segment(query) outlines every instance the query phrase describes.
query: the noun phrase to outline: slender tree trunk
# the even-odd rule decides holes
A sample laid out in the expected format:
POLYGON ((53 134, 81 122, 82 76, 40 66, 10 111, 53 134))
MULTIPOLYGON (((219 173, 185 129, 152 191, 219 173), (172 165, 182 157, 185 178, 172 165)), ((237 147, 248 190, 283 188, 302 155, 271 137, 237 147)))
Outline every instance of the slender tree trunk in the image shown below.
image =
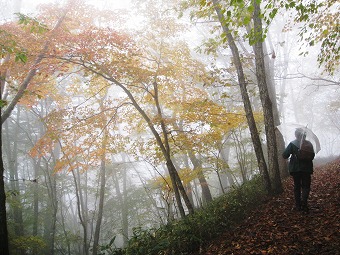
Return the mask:
POLYGON ((263 110, 264 114, 267 145, 268 149, 268 163, 270 171, 273 173, 273 190, 276 194, 282 192, 282 186, 278 161, 277 145, 276 140, 275 128, 273 110, 273 105, 269 95, 267 83, 266 79, 265 64, 264 59, 262 37, 262 21, 260 15, 260 7, 257 1, 255 0, 253 1, 254 7, 254 13, 253 17, 254 23, 254 32, 257 37, 256 42, 254 46, 255 51, 256 73, 257 80, 260 92, 260 96, 263 110))
POLYGON ((243 144, 241 139, 242 139, 241 135, 237 136, 236 132, 232 132, 231 135, 236 145, 235 147, 236 153, 236 157, 240 170, 242 179, 242 183, 244 183, 249 180, 248 179, 247 168, 246 162, 247 164, 246 154, 246 150, 244 144, 243 144))
MULTIPOLYGON (((34 186, 33 203, 33 230, 32 232, 33 236, 37 236, 38 234, 38 222, 39 204, 39 186, 37 185, 34 186)), ((34 179, 37 180, 39 176, 38 175, 38 171, 40 164, 41 160, 40 159, 36 162, 34 162, 34 179)))
MULTIPOLYGON (((37 159, 32 159, 34 167, 34 178, 36 182, 34 186, 33 203, 33 228, 32 235, 34 236, 38 236, 38 230, 39 210, 39 187, 38 182, 39 174, 39 170, 41 166, 42 161, 40 157, 37 159)), ((44 132, 42 123, 38 123, 39 127, 38 136, 42 136, 44 132)), ((40 110, 41 112, 45 109, 44 108, 42 103, 40 106, 40 110)), ((35 248, 33 252, 33 254, 37 254, 37 248, 35 248)), ((31 127, 30 131, 33 135, 34 132, 32 128, 31 127)), ((26 111, 27 119, 29 119, 27 112, 26 111)))
MULTIPOLYGON (((182 218, 184 218, 185 214, 183 206, 181 200, 181 195, 188 209, 189 213, 193 213, 194 211, 193 207, 186 193, 177 171, 171 159, 171 156, 169 144, 167 142, 167 133, 164 126, 164 121, 161 121, 162 133, 166 141, 164 142, 154 126, 151 120, 144 110, 140 106, 136 101, 134 97, 130 91, 121 83, 112 77, 104 77, 109 80, 121 88, 126 94, 129 98, 132 104, 135 108, 141 115, 146 122, 156 140, 156 142, 162 152, 166 162, 166 166, 167 166, 174 191, 179 210, 182 218)), ((155 97, 157 98, 157 94, 155 97)))
MULTIPOLYGON (((128 230, 129 225, 128 216, 129 216, 128 212, 128 208, 127 197, 128 196, 127 191, 127 169, 123 169, 123 174, 122 172, 123 178, 123 197, 124 203, 121 210, 122 210, 122 229, 124 242, 124 247, 126 247, 128 243, 129 233, 129 228, 128 230)), ((123 158, 124 160, 124 157, 123 158)))
MULTIPOLYGON (((191 204, 194 206, 195 206, 193 197, 192 186, 190 182, 187 182, 185 186, 186 193, 189 199, 191 204)), ((180 169, 180 167, 176 161, 175 157, 174 159, 173 157, 172 160, 176 169, 180 169)), ((190 168, 186 157, 186 167, 190 168)))
POLYGON ((181 207, 181 200, 179 194, 176 195, 177 191, 176 190, 178 189, 188 209, 189 213, 193 213, 194 211, 193 207, 191 203, 183 186, 182 182, 176 169, 171 158, 170 146, 168 138, 168 131, 165 124, 159 101, 158 88, 158 84, 156 80, 153 82, 154 88, 154 98, 158 116, 160 118, 161 130, 162 128, 163 141, 165 152, 165 156, 167 163, 166 163, 169 169, 169 172, 171 180, 174 181, 173 186, 175 192, 177 203, 179 204, 179 208, 181 215, 182 219, 183 218, 185 217, 185 213, 183 207, 182 205, 181 207))
MULTIPOLYGON (((230 146, 228 145, 226 146, 221 147, 221 152, 220 150, 221 156, 221 158, 226 166, 226 167, 222 169, 222 174, 225 174, 226 178, 228 182, 228 186, 231 187, 235 185, 235 181, 231 173, 230 174, 229 160, 230 146)), ((222 195, 223 194, 225 193, 225 188, 222 181, 220 177, 221 174, 218 173, 218 177, 220 182, 222 195)))
POLYGON ((263 178, 266 191, 270 194, 272 190, 271 183, 268 171, 263 152, 260 138, 258 132, 253 114, 251 105, 249 97, 247 90, 247 84, 244 73, 238 49, 236 45, 233 37, 224 19, 218 0, 213 0, 214 7, 217 14, 222 27, 223 31, 226 35, 229 46, 232 52, 233 60, 235 66, 237 70, 238 77, 238 81, 244 106, 245 111, 248 124, 255 152, 257 159, 260 172, 263 178))
MULTIPOLYGON (((176 200, 181 217, 184 218, 185 216, 185 212, 181 201, 180 190, 179 192, 178 181, 176 175, 177 171, 174 166, 171 160, 169 158, 166 162, 166 165, 168 170, 172 185, 173 191, 175 195, 176 200)), ((183 185, 181 185, 184 191, 185 192, 183 185)), ((186 198, 190 201, 188 197, 186 198)))
MULTIPOLYGON (((39 207, 39 186, 36 181, 34 186, 33 195, 33 228, 32 235, 36 237, 38 236, 38 227, 39 207)), ((38 175, 41 160, 40 157, 37 161, 33 159, 34 171, 34 179, 37 180, 39 176, 38 175)), ((37 250, 39 250, 35 247, 34 246, 33 253, 34 254, 38 254, 37 250)))
MULTIPOLYGON (((99 173, 100 179, 100 183, 99 181, 100 188, 99 195, 98 214, 95 228, 93 244, 93 250, 92 255, 97 255, 99 242, 101 224, 103 216, 104 197, 105 195, 106 175, 106 170, 105 153, 103 153, 101 161, 100 170, 100 175, 99 173)), ((102 147, 103 151, 105 151, 106 143, 106 135, 105 135, 102 147)))
MULTIPOLYGON (((100 172, 99 176, 100 180, 99 184, 100 186, 99 196, 98 213, 97 218, 94 235, 93 246, 93 250, 92 254, 97 255, 99 242, 100 232, 103 215, 104 201, 105 196, 106 176, 106 149, 108 142, 108 131, 106 125, 103 130, 103 135, 101 147, 102 151, 101 159, 100 172)), ((103 102, 106 96, 107 95, 105 95, 100 102, 100 107, 101 111, 104 111, 103 102)), ((105 117, 103 117, 103 123, 107 123, 107 121, 105 117)))
POLYGON ((88 231, 87 218, 84 214, 84 206, 83 202, 82 195, 81 187, 79 178, 77 178, 77 176, 74 170, 71 170, 75 186, 75 190, 77 202, 77 207, 78 215, 81 225, 83 229, 83 247, 82 251, 84 255, 88 255, 89 246, 88 243, 88 231))
MULTIPOLYGON (((279 105, 278 107, 280 114, 281 112, 282 120, 283 125, 285 122, 285 115, 284 100, 286 91, 286 87, 288 72, 288 66, 289 58, 288 45, 285 45, 285 47, 283 47, 283 78, 281 81, 280 88, 279 105)), ((278 156, 285 162, 280 162, 280 165, 284 164, 282 168, 280 168, 282 178, 289 176, 288 166, 287 161, 283 159, 282 154, 282 152, 278 151, 279 155, 278 156)), ((279 148, 280 148, 280 144, 281 142, 281 146, 285 147, 285 143, 284 138, 281 132, 277 135, 281 136, 277 139, 279 148)), ((284 38, 281 39, 284 41, 288 41, 287 38, 288 40, 286 33, 284 33, 284 38)))
MULTIPOLYGON (((12 132, 8 131, 10 130, 9 123, 5 121, 6 139, 6 151, 8 162, 9 173, 10 181, 10 187, 12 191, 16 192, 16 194, 13 198, 15 202, 11 209, 12 209, 14 222, 15 236, 19 237, 24 235, 24 231, 23 220, 21 205, 21 193, 19 185, 18 165, 17 160, 18 150, 17 137, 12 138, 11 135, 18 134, 19 130, 17 125, 12 129, 12 132)), ((20 108, 18 108, 16 118, 17 124, 20 118, 20 108)), ((24 250, 19 253, 24 254, 24 250)))
MULTIPOLYGON (((66 213, 64 215, 64 205, 65 207, 63 200, 63 194, 60 194, 60 208, 61 222, 62 230, 64 234, 65 239, 67 247, 67 254, 70 255, 71 255, 71 242, 70 240, 68 231, 66 230, 65 217, 67 216, 66 213)), ((66 190, 62 182, 62 184, 62 190, 66 190)))
POLYGON ((56 226, 58 207, 57 192, 57 188, 56 175, 50 172, 49 169, 55 165, 55 157, 59 158, 59 154, 60 152, 58 146, 54 151, 52 155, 53 161, 52 166, 46 165, 45 177, 45 181, 48 193, 49 200, 47 204, 47 208, 48 208, 47 212, 45 216, 45 222, 44 237, 46 241, 47 245, 46 249, 46 253, 53 255, 55 252, 55 242, 56 226))
POLYGON ((0 134, 0 241, 1 239, 0 246, 0 254, 5 255, 9 255, 9 249, 8 234, 7 223, 6 202, 5 184, 4 181, 4 168, 2 156, 2 123, 0 126, 1 127, 0 134))
POLYGON ((121 212, 121 219, 123 234, 123 247, 126 247, 128 240, 128 216, 126 202, 126 174, 124 170, 123 173, 123 187, 122 191, 119 182, 119 177, 117 173, 118 169, 116 168, 112 171, 114 171, 113 176, 115 186, 117 197, 119 201, 121 212))
POLYGON ((52 213, 50 237, 50 250, 49 254, 52 255, 56 254, 55 253, 55 243, 56 227, 57 215, 58 207, 58 203, 56 194, 57 190, 56 189, 57 185, 56 181, 55 176, 52 176, 52 193, 53 195, 51 203, 52 205, 52 213))
POLYGON ((197 176, 202 190, 203 204, 204 205, 206 205, 207 204, 213 200, 208 183, 204 175, 202 169, 202 165, 198 158, 191 152, 188 152, 188 155, 194 167, 193 171, 197 171, 197 176))

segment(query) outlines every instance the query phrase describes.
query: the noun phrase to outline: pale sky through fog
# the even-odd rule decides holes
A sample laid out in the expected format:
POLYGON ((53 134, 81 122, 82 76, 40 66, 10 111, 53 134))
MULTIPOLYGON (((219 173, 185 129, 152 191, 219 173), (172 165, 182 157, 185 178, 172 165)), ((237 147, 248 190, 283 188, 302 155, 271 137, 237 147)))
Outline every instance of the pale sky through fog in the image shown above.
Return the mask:
MULTIPOLYGON (((20 12, 27 14, 33 14, 38 10, 36 9, 40 4, 57 2, 60 3, 67 1, 65 0, 0 0, 0 20, 7 20, 13 17, 15 12, 17 12, 21 1, 21 8, 20 12)), ((126 9, 130 7, 130 0, 123 0, 125 1, 119 0, 85 0, 85 2, 95 6, 97 6, 101 9, 126 9)))

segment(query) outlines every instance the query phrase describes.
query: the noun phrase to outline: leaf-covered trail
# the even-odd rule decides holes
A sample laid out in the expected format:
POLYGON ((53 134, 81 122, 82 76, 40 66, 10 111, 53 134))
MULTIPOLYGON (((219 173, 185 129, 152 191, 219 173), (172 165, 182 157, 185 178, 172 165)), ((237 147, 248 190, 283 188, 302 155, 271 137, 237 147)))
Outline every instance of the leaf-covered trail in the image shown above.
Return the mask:
POLYGON ((340 255, 340 158, 336 161, 315 169, 312 179, 312 184, 309 202, 310 210, 309 214, 305 214, 291 210, 294 204, 293 195, 293 186, 291 178, 286 179, 284 183, 284 191, 280 196, 272 198, 262 206, 251 213, 248 218, 234 229, 225 233, 207 245, 205 251, 199 254, 210 255, 235 255, 258 254, 299 255, 301 254, 310 255, 316 254, 321 255, 340 255))

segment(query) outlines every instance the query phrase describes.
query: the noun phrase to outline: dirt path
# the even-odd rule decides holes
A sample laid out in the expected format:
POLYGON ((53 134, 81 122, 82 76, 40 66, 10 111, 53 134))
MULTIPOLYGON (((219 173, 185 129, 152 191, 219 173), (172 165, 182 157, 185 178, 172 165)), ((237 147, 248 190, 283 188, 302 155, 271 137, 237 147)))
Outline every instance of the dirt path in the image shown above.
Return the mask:
POLYGON ((284 191, 280 196, 273 198, 255 211, 233 231, 227 232, 206 246, 206 250, 200 253, 204 255, 226 255, 265 254, 290 255, 311 255, 315 254, 322 255, 340 255, 340 160, 315 169, 312 180, 312 188, 309 201, 310 211, 308 215, 291 210, 294 204, 291 177, 284 182, 284 191))

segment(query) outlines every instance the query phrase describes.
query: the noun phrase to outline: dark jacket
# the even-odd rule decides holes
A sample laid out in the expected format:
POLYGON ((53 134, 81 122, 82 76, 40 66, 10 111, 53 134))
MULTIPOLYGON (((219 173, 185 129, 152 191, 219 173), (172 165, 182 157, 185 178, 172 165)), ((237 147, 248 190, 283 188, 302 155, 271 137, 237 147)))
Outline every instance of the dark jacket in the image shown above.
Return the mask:
POLYGON ((297 144, 300 143, 296 140, 294 140, 288 145, 282 155, 284 159, 288 159, 290 156, 289 166, 289 170, 290 174, 292 174, 296 172, 306 172, 312 174, 313 172, 313 161, 311 160, 299 160, 296 155, 297 155, 299 148, 297 144))

